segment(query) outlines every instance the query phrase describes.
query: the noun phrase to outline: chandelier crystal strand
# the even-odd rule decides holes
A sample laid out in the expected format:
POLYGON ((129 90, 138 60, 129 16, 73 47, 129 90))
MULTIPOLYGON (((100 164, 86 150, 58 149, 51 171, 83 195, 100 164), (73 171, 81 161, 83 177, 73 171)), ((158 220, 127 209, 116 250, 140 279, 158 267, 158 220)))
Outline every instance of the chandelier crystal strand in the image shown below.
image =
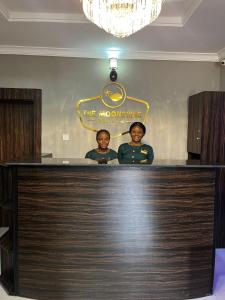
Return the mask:
POLYGON ((161 7, 164 0, 83 0, 83 9, 84 13, 88 19, 107 32, 117 37, 123 38, 130 35, 134 33, 153 22, 159 15, 161 11, 161 7))

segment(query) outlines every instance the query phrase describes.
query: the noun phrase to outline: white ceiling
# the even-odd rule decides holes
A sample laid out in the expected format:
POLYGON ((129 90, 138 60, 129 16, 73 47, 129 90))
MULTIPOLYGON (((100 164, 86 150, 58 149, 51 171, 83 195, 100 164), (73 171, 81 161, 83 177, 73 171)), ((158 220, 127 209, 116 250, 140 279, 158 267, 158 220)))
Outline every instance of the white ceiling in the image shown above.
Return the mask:
POLYGON ((225 0, 166 0, 160 16, 154 23, 131 36, 127 38, 121 39, 116 38, 106 33, 90 22, 86 19, 82 11, 82 4, 80 0, 0 0, 0 54, 20 54, 100 58, 106 58, 110 49, 118 49, 120 58, 137 59, 191 60, 206 61, 218 61, 225 56, 225 0))

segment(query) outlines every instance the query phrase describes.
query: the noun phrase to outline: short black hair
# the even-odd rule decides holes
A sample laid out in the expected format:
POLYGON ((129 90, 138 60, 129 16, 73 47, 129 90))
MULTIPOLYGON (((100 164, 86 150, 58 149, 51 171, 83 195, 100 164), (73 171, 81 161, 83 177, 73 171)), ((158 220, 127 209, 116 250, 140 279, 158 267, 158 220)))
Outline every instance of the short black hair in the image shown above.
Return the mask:
POLYGON ((131 131, 134 127, 138 127, 142 129, 144 134, 146 133, 146 128, 144 124, 140 122, 136 122, 132 123, 129 129, 129 133, 131 133, 131 131))
POLYGON ((97 131, 96 136, 96 141, 101 133, 106 133, 109 137, 110 140, 110 134, 108 130, 104 129, 101 129, 97 131))

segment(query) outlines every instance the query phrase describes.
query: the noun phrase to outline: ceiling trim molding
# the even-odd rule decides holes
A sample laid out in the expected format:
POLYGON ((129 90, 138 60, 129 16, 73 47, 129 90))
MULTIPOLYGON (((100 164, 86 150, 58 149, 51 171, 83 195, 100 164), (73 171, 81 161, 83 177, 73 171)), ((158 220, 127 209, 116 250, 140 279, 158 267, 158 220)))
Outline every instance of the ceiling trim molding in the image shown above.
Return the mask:
MULTIPOLYGON (((38 47, 12 46, 4 45, 6 46, 0 46, 0 54, 21 55, 47 56, 65 57, 92 58, 107 59, 108 57, 107 50, 103 51, 89 51, 81 49, 67 48, 60 48, 38 47)), ((121 51, 118 59, 125 59, 148 60, 157 60, 180 61, 196 61, 215 62, 219 62, 219 57, 217 53, 202 53, 180 52, 169 52, 147 51, 139 51, 131 53, 131 51, 121 51)))
POLYGON ((197 9, 200 5, 202 1, 203 0, 195 0, 197 1, 193 1, 191 6, 189 7, 185 13, 184 17, 182 18, 182 22, 183 26, 185 25, 197 9))
MULTIPOLYGON (((92 23, 83 15, 85 14, 73 14, 51 13, 43 13, 11 12, 10 12, 6 10, 4 11, 8 12, 3 14, 6 19, 10 22, 35 22, 56 23, 82 23, 80 24, 87 23, 92 23)), ((180 17, 159 17, 156 21, 150 24, 149 26, 161 26, 182 27, 183 25, 183 19, 180 17)))
POLYGON ((214 62, 218 62, 218 54, 216 53, 202 53, 182 52, 170 52, 150 51, 142 51, 141 52, 137 52, 131 53, 129 51, 126 55, 127 60, 128 59, 134 59, 155 60, 162 60, 181 61, 197 61, 214 62))
POLYGON ((10 22, 36 22, 57 23, 90 23, 86 17, 82 14, 70 14, 64 13, 66 14, 60 13, 38 13, 14 12, 10 12, 8 20, 10 22))
POLYGON ((225 48, 221 49, 218 53, 219 61, 223 60, 224 58, 225 60, 225 48))
POLYGON ((177 27, 183 27, 183 21, 182 17, 162 17, 164 16, 160 17, 160 15, 154 22, 148 25, 149 26, 160 26, 177 27))
POLYGON ((0 12, 5 18, 5 19, 9 20, 10 16, 10 14, 6 7, 1 3, 3 2, 0 2, 0 12))
MULTIPOLYGON (((10 11, 0 2, 0 13, 10 22, 32 22, 67 23, 90 23, 90 21, 86 18, 84 14, 57 13, 38 13, 28 12, 10 11)), ((175 17, 167 17, 161 16, 154 22, 149 25, 151 26, 156 26, 179 27, 183 27, 187 21, 188 21, 195 11, 199 6, 202 0, 194 0, 183 16, 175 17)))

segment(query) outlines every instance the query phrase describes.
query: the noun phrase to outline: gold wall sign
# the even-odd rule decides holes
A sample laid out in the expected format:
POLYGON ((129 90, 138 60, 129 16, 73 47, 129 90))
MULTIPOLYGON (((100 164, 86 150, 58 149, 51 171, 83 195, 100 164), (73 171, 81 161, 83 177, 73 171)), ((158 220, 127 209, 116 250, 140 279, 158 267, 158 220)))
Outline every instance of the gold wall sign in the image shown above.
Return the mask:
POLYGON ((117 137, 122 135, 128 133, 129 128, 130 124, 136 121, 146 123, 147 116, 149 111, 149 103, 144 100, 128 96, 127 96, 125 88, 119 83, 112 82, 108 84, 103 88, 102 95, 97 96, 89 98, 79 100, 76 105, 76 109, 81 123, 83 127, 89 130, 96 132, 100 129, 104 128, 110 131, 112 137, 117 137))

